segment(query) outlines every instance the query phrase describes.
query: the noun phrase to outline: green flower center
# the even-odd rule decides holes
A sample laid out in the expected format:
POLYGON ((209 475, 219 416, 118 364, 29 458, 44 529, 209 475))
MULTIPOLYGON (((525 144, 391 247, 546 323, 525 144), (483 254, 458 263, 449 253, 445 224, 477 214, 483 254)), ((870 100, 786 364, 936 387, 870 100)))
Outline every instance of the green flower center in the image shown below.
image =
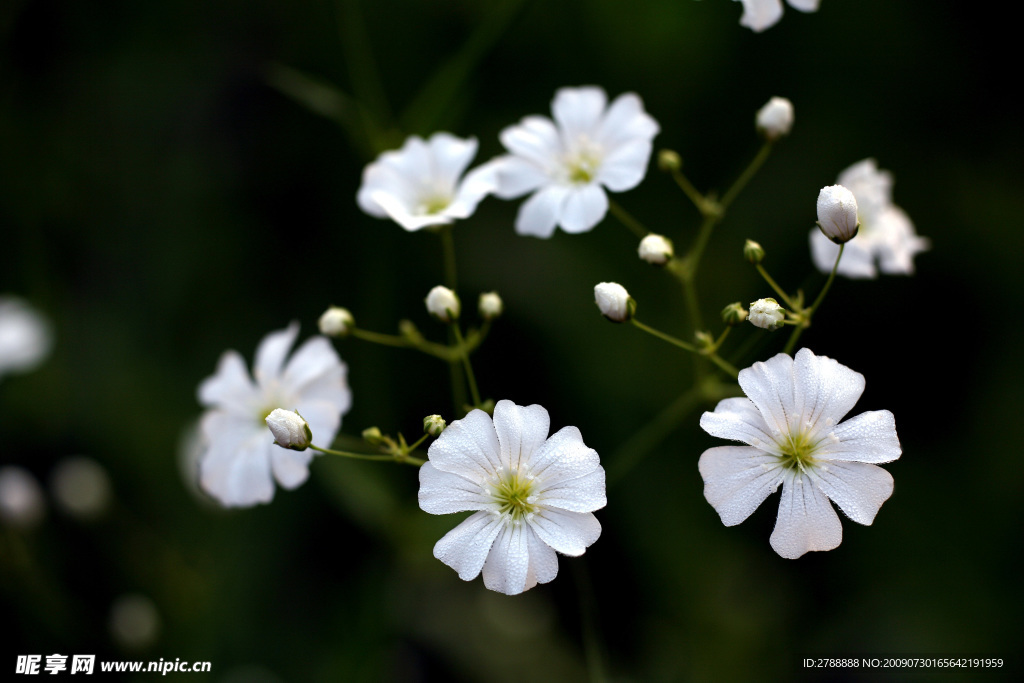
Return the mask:
POLYGON ((538 508, 533 491, 536 485, 536 480, 528 468, 522 469, 515 467, 508 471, 501 467, 489 483, 488 492, 499 506, 498 513, 518 523, 524 519, 530 519, 538 508))
POLYGON ((803 471, 816 465, 817 461, 813 456, 817 449, 819 440, 812 441, 808 432, 801 430, 800 432, 787 434, 783 440, 777 442, 782 455, 778 456, 784 469, 797 469, 803 471))
POLYGON ((577 142, 574 150, 565 159, 568 170, 568 178, 571 183, 578 184, 586 184, 592 182, 596 176, 601 163, 602 149, 585 135, 581 135, 577 142))
POLYGON ((420 204, 418 208, 421 215, 432 215, 440 213, 450 205, 451 201, 450 197, 439 195, 433 195, 425 198, 420 204))

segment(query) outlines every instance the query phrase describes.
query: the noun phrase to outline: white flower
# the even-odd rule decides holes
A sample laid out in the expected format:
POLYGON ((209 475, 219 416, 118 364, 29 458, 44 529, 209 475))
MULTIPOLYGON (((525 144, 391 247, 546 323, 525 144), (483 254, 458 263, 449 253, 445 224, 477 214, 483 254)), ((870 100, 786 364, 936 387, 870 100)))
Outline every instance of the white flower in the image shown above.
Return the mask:
POLYGON ((321 333, 328 336, 339 337, 343 337, 348 335, 355 324, 354 318, 351 313, 347 309, 335 306, 331 306, 321 315, 318 321, 318 326, 321 333))
POLYGON ((656 265, 663 265, 674 256, 674 251, 672 242, 664 236, 652 233, 644 237, 641 241, 638 248, 638 254, 641 259, 649 263, 656 265))
POLYGON ((835 185, 822 188, 817 199, 816 206, 819 228, 829 240, 837 244, 844 244, 856 236, 858 229, 858 208, 856 199, 851 191, 842 185, 835 185))
POLYGON ((51 327, 48 321, 25 301, 16 296, 0 296, 0 377, 8 373, 30 371, 39 365, 49 353, 52 343, 51 327))
POLYGON ((652 139, 659 131, 658 123, 644 111, 641 99, 634 93, 622 94, 608 107, 606 93, 599 87, 560 88, 552 103, 553 120, 540 116, 530 116, 501 132, 500 139, 511 154, 490 162, 496 174, 496 195, 507 200, 533 192, 532 196, 520 207, 515 224, 517 233, 549 238, 558 226, 570 234, 591 230, 608 211, 608 198, 604 191, 623 192, 637 186, 645 175, 652 149, 652 139))
POLYGON ((474 138, 462 139, 440 131, 426 141, 416 136, 409 137, 400 150, 385 152, 365 168, 357 198, 360 209, 374 217, 390 218, 410 232, 427 226, 449 224, 458 219, 465 219, 473 214, 479 202, 495 188, 490 168, 478 167, 462 178, 463 173, 476 154, 477 142, 474 138))
POLYGON ((881 505, 894 492, 892 475, 875 464, 896 460, 902 454, 891 411, 869 411, 840 423, 864 392, 865 377, 829 358, 816 355, 804 347, 794 358, 782 353, 765 362, 759 362, 739 373, 739 384, 748 398, 731 398, 720 401, 714 412, 704 412, 700 422, 702 428, 713 436, 743 442, 748 446, 719 446, 703 452, 698 465, 705 484, 704 495, 727 527, 741 523, 781 484, 783 488, 777 521, 769 542, 780 556, 793 559, 809 551, 835 549, 843 539, 840 521, 828 499, 836 503, 850 519, 869 526, 881 505))
POLYGON ((635 306, 628 292, 621 284, 611 282, 597 284, 594 289, 595 301, 601 313, 608 319, 614 322, 624 322, 632 316, 631 307, 635 306))
POLYGON ((34 476, 27 470, 18 466, 9 465, 0 467, 0 520, 15 527, 26 529, 36 526, 45 515, 45 503, 42 490, 34 476))
POLYGON ((775 330, 782 326, 785 318, 785 310, 772 298, 764 298, 751 303, 748 318, 751 323, 757 327, 769 330, 775 330))
POLYGON ((773 141, 790 133, 794 120, 794 108, 790 100, 780 97, 772 97, 757 113, 755 118, 757 130, 767 139, 773 141))
MULTIPOLYGON (((917 235, 909 218, 891 199, 893 179, 889 171, 879 171, 874 159, 866 159, 852 165, 840 173, 837 182, 851 191, 856 198, 860 227, 856 237, 847 243, 836 273, 852 278, 876 278, 878 273, 911 275, 914 271, 913 257, 929 248, 929 241, 917 235)), ((831 272, 840 248, 815 228, 811 231, 810 240, 813 261, 818 269, 826 273, 831 272)))
POLYGON ((503 302, 500 296, 497 292, 481 293, 478 302, 478 309, 482 318, 486 320, 492 320, 500 316, 503 312, 503 302))
POLYGON ((434 556, 457 571, 460 578, 469 582, 482 572, 486 588, 510 595, 521 593, 539 583, 547 583, 556 577, 558 565, 556 552, 577 557, 600 536, 601 526, 592 512, 605 506, 605 474, 596 452, 584 444, 578 428, 567 426, 548 438, 550 420, 547 411, 539 405, 522 407, 504 399, 496 404, 493 419, 482 410, 472 410, 464 419, 453 421, 428 449, 429 462, 420 468, 419 505, 431 515, 475 511, 434 546, 434 556))
POLYGON ((311 442, 311 430, 306 420, 296 412, 276 408, 264 419, 275 439, 275 443, 280 447, 299 451, 307 449, 311 442))
MULTIPOLYGON (((737 0, 743 3, 744 12, 740 21, 741 26, 750 28, 756 32, 761 32, 772 26, 781 19, 783 12, 782 0, 737 0)), ((787 0, 788 4, 795 9, 805 12, 817 11, 820 0, 787 0)))
POLYGON ((425 302, 428 312, 443 322, 450 322, 454 319, 458 319, 461 309, 461 304, 456 294, 450 288, 439 285, 431 289, 426 298, 425 302))
POLYGON ((240 354, 233 350, 223 353, 215 374, 202 382, 198 391, 199 401, 209 408, 200 420, 205 449, 200 460, 200 483, 203 489, 225 506, 249 506, 273 499, 275 478, 285 489, 292 489, 305 482, 313 451, 299 452, 278 447, 268 433, 265 419, 277 406, 286 405, 298 409, 308 422, 316 445, 329 448, 340 426, 341 417, 351 406, 351 394, 346 381, 347 369, 325 337, 317 336, 308 340, 285 362, 298 333, 298 323, 292 323, 288 328, 266 335, 257 349, 252 379, 240 354))

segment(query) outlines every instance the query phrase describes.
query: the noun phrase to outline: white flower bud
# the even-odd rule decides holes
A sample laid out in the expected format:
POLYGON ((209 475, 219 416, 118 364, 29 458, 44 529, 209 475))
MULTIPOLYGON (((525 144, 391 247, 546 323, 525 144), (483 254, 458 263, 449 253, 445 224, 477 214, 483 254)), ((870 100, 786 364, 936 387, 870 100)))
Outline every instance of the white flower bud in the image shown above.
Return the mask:
POLYGON ((756 113, 756 128, 767 140, 774 141, 783 136, 788 135, 794 122, 794 109, 792 104, 787 98, 773 97, 756 113))
POLYGON ((441 436, 440 435, 446 427, 446 421, 439 415, 434 415, 426 416, 423 421, 424 432, 433 437, 441 436))
POLYGON ((785 310, 772 298, 760 299, 750 304, 748 320, 757 327, 769 330, 775 330, 782 326, 785 316, 785 310))
POLYGON ((308 423, 297 412, 289 411, 278 408, 272 411, 266 418, 267 424, 275 438, 275 443, 281 447, 299 451, 305 450, 311 444, 312 436, 308 423))
POLYGON ((722 310, 721 315, 724 323, 730 326, 737 325, 747 319, 749 313, 739 302, 735 302, 728 305, 722 310))
POLYGON ((486 320, 492 320, 500 316, 503 311, 503 301, 497 292, 487 292, 480 295, 478 303, 478 308, 480 316, 486 320))
POLYGON ((635 303, 623 286, 617 283, 600 283, 594 288, 595 301, 601 313, 608 319, 614 322, 624 322, 631 318, 635 309, 635 303))
POLYGON ((818 226, 824 235, 837 244, 843 244, 856 236, 859 227, 858 218, 858 208, 856 198, 850 190, 840 185, 824 187, 820 192, 817 201, 818 226))
POLYGON ((320 317, 318 323, 320 332, 325 335, 335 337, 343 337, 348 335, 355 324, 353 316, 347 309, 339 307, 333 306, 325 311, 320 317))
POLYGON ((656 265, 663 265, 674 256, 674 249, 671 241, 664 236, 652 233, 643 238, 640 243, 638 249, 639 258, 647 262, 656 265))
POLYGON ((447 323, 457 319, 460 314, 461 307, 459 299, 453 291, 441 285, 434 287, 428 294, 425 301, 428 312, 440 320, 447 323))

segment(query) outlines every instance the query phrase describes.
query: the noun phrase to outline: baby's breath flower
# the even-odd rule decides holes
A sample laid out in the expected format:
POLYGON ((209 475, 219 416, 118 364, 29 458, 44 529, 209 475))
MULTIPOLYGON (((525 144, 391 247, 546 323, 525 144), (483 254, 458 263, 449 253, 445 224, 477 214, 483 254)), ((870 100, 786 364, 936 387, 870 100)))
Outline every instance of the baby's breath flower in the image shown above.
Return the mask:
POLYGON ((434 556, 457 571, 460 578, 469 582, 482 572, 485 587, 512 596, 555 578, 558 568, 557 553, 577 557, 600 536, 601 526, 592 512, 605 506, 605 473, 596 452, 585 445, 578 429, 567 426, 548 438, 550 420, 547 411, 539 405, 521 407, 505 399, 496 403, 493 419, 481 409, 471 411, 464 419, 453 421, 428 449, 429 461, 420 468, 419 506, 431 515, 475 511, 434 546, 434 556))
POLYGON ((276 445, 290 450, 302 451, 309 447, 313 438, 308 422, 296 412, 276 408, 266 418, 266 423, 274 437, 276 445))
MULTIPOLYGON (((781 19, 783 12, 782 0, 737 0, 743 3, 744 11, 740 21, 741 26, 747 27, 756 32, 761 32, 772 26, 781 19)), ((788 4, 795 9, 805 12, 817 11, 820 0, 787 0, 788 4)))
POLYGON ((857 202, 852 192, 841 185, 833 185, 821 189, 817 201, 818 227, 825 236, 836 244, 844 244, 856 236, 858 229, 858 213, 857 202))
POLYGON ((769 330, 775 330, 782 326, 785 316, 785 311, 774 298, 764 298, 751 303, 749 311, 749 321, 757 327, 769 330))
POLYGON ((431 289, 425 301, 428 312, 443 322, 451 322, 458 319, 460 314, 461 306, 460 302, 456 294, 450 289, 446 287, 439 285, 431 289))
POLYGON ((500 316, 503 312, 503 301, 497 292, 487 292, 481 294, 478 301, 478 310, 481 317, 485 320, 492 320, 500 316))
POLYGON ((424 432, 433 437, 439 437, 446 427, 446 422, 440 415, 434 414, 424 418, 423 423, 424 432))
POLYGON ((596 303, 601 313, 608 319, 614 322, 625 322, 631 318, 636 305, 627 291, 621 284, 610 282, 596 284, 594 291, 596 303))
POLYGON ((4 294, 0 299, 0 378, 7 373, 21 373, 33 370, 48 356, 52 345, 51 324, 44 316, 19 297, 4 294))
POLYGON ((896 460, 902 454, 891 411, 866 412, 840 423, 857 401, 865 388, 864 376, 829 358, 817 356, 804 347, 794 359, 784 353, 739 372, 739 383, 747 397, 722 399, 713 412, 704 412, 700 422, 702 428, 713 436, 749 444, 716 447, 703 452, 698 467, 705 484, 704 495, 727 527, 741 523, 772 493, 783 486, 778 518, 769 542, 781 557, 794 559, 809 551, 832 550, 843 540, 840 521, 828 499, 834 501, 853 521, 870 526, 881 505, 893 492, 893 477, 876 464, 896 460))
POLYGON ((794 121, 794 109, 790 99, 779 97, 773 97, 756 113, 756 128, 767 140, 774 141, 789 134, 794 121))
POLYGON ((641 259, 649 263, 656 265, 663 265, 669 261, 674 255, 674 251, 672 242, 664 236, 652 233, 644 237, 641 241, 638 248, 638 254, 641 259))
POLYGON ((343 337, 348 335, 355 324, 354 318, 351 313, 347 309, 335 306, 330 306, 320 317, 318 321, 318 326, 321 333, 327 336, 338 337, 343 337))

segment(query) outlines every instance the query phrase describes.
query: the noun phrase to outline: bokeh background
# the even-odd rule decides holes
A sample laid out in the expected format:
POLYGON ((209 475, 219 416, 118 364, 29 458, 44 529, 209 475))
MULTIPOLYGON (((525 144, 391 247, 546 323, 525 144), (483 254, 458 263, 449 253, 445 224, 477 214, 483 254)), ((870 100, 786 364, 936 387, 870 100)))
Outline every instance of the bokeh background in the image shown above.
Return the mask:
MULTIPOLYGON (((1024 255, 1021 115, 1013 99, 1019 76, 1016 28, 993 8, 920 0, 825 0, 816 15, 787 10, 780 24, 759 35, 738 26, 741 6, 726 0, 500 0, 250 1, 6 0, 0 10, 0 292, 24 297, 52 320, 56 346, 38 371, 0 379, 0 459, 31 471, 48 496, 45 517, 29 529, 6 522, 0 530, 0 602, 7 627, 0 669, 11 675, 17 654, 96 654, 99 659, 210 660, 212 681, 373 681, 1008 680, 1019 667, 1022 625, 1019 307, 1015 298, 1024 255), (502 152, 497 133, 526 114, 546 114, 557 87, 586 84, 639 93, 663 129, 655 146, 676 149, 698 188, 724 190, 758 149, 753 114, 773 94, 790 97, 797 125, 729 212, 708 249, 699 283, 708 320, 725 304, 770 295, 739 253, 748 236, 765 245, 770 272, 787 288, 820 286, 806 247, 817 191, 851 163, 871 156, 896 175, 895 200, 933 243, 914 276, 838 282, 802 343, 865 374, 868 386, 856 410, 893 410, 904 452, 889 468, 897 487, 870 529, 845 520, 842 546, 795 561, 780 559, 768 545, 777 496, 737 528, 725 528, 703 497, 696 458, 716 441, 697 428, 697 410, 633 438, 691 385, 692 359, 636 330, 606 323, 591 304, 594 283, 618 280, 634 294, 646 323, 685 334, 682 296, 668 275, 637 260, 635 238, 609 217, 591 233, 542 241, 513 234, 516 204, 490 199, 455 231, 461 296, 470 304, 480 291, 499 290, 507 311, 473 361, 484 395, 547 406, 554 428, 575 424, 612 474, 602 538, 580 559, 563 558, 557 580, 512 599, 463 581, 430 555, 433 543, 458 521, 419 512, 412 468, 318 458, 306 485, 255 509, 224 511, 195 491, 182 456, 200 409, 194 392, 228 347, 250 357, 263 335, 298 319, 306 337, 327 304, 346 305, 364 328, 390 332, 406 317, 440 341, 421 301, 442 274, 438 240, 361 214, 353 201, 363 165, 410 134, 443 130, 480 139, 480 161, 502 152), (801 669, 801 657, 970 654, 1005 658, 1003 670, 821 674, 801 669), (109 476, 111 498, 104 511, 84 519, 54 505, 50 481, 68 456, 91 457, 109 476), (124 626, 124 596, 142 605, 124 626)), ((351 438, 368 426, 417 436, 424 414, 452 414, 446 367, 428 357, 348 340, 339 343, 355 398, 342 430, 351 438)), ((649 227, 687 245, 700 218, 668 178, 653 168, 642 186, 617 199, 649 227)), ((735 335, 759 340, 737 359, 738 343, 725 348, 741 367, 779 351, 785 341, 750 328, 735 335)))

